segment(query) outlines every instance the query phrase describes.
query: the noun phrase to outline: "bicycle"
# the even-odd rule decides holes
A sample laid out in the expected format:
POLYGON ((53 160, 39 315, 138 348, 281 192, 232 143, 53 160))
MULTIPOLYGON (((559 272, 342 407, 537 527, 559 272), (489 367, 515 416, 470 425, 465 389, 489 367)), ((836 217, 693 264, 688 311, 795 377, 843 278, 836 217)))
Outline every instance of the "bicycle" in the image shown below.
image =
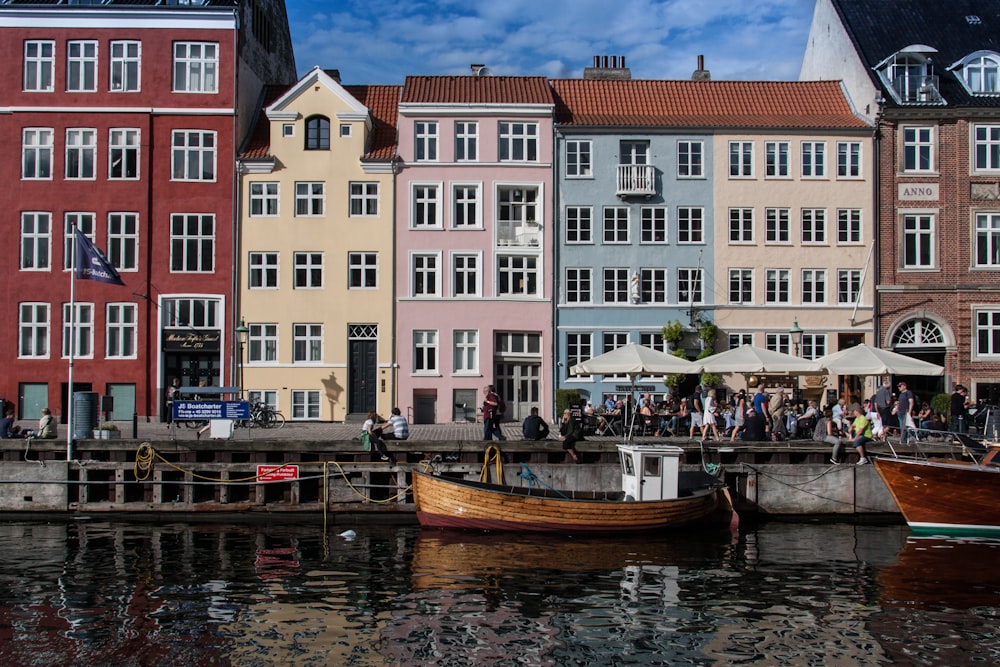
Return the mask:
POLYGON ((257 402, 251 406, 250 415, 248 420, 241 420, 237 425, 242 427, 255 428, 270 428, 281 429, 285 424, 285 418, 280 412, 275 410, 270 406, 261 402, 257 402))

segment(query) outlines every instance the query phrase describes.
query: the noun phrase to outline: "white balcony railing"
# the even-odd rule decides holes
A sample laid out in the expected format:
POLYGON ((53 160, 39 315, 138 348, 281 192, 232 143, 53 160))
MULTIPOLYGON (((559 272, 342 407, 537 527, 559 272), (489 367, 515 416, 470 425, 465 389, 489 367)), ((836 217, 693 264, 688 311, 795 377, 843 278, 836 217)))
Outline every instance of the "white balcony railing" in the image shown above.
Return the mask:
POLYGON ((621 196, 633 196, 638 195, 647 196, 655 194, 655 167, 651 165, 617 165, 617 180, 616 195, 621 196))
POLYGON ((497 228, 497 245, 502 246, 513 246, 536 247, 539 245, 539 240, 540 226, 533 222, 499 220, 496 222, 497 228))

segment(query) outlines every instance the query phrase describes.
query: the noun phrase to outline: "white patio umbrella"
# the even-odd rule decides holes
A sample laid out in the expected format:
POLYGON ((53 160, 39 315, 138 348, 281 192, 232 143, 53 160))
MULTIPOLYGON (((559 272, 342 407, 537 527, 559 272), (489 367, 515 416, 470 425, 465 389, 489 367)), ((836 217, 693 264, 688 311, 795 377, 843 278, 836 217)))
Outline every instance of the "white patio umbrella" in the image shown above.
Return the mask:
POLYGON ((717 374, 728 373, 819 373, 821 368, 814 361, 746 344, 699 360, 695 363, 701 366, 702 372, 717 374))
POLYGON ((830 374, 845 375, 873 376, 890 374, 899 375, 940 376, 944 373, 944 367, 888 350, 872 347, 865 344, 859 345, 829 354, 816 360, 818 366, 830 374))

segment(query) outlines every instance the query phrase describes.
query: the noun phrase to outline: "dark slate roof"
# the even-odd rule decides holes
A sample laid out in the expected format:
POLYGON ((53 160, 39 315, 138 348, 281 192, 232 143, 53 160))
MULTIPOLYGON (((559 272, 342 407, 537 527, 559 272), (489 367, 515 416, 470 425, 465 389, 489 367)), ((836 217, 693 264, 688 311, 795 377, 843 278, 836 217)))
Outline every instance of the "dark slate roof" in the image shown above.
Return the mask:
POLYGON ((62 6, 72 9, 94 8, 124 6, 155 6, 167 9, 196 9, 200 7, 234 7, 238 5, 239 0, 202 0, 197 4, 193 3, 187 4, 170 3, 169 0, 93 0, 89 2, 77 1, 72 3, 68 0, 0 0, 0 9, 4 6, 62 6))
MULTIPOLYGON (((932 55, 933 73, 939 77, 940 91, 949 106, 1000 106, 1000 99, 994 96, 971 96, 956 78, 956 72, 945 69, 976 51, 985 50, 1000 53, 1000 2, 996 0, 831 0, 858 53, 871 72, 872 79, 879 87, 883 87, 881 80, 872 68, 893 54, 910 45, 922 43, 939 51, 932 55), (979 23, 971 22, 966 17, 978 17, 979 23)), ((893 104, 891 97, 887 95, 888 104, 893 104)))
POLYGON ((246 139, 239 152, 239 159, 257 160, 269 158, 270 128, 270 122, 265 112, 268 107, 287 91, 288 86, 278 86, 268 85, 262 90, 259 103, 256 110, 254 127, 246 139))

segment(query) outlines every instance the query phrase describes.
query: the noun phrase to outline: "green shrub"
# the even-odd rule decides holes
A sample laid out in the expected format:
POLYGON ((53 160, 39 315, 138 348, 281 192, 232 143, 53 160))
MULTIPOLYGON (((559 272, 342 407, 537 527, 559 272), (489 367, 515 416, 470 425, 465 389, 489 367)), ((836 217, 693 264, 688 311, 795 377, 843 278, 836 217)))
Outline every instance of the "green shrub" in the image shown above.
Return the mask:
POLYGON ((564 411, 572 405, 579 404, 581 397, 579 390, 573 389, 557 389, 556 394, 556 410, 555 419, 560 419, 564 411))
POLYGON ((950 408, 950 395, 943 393, 938 393, 933 396, 930 402, 930 406, 935 413, 948 415, 950 408))

